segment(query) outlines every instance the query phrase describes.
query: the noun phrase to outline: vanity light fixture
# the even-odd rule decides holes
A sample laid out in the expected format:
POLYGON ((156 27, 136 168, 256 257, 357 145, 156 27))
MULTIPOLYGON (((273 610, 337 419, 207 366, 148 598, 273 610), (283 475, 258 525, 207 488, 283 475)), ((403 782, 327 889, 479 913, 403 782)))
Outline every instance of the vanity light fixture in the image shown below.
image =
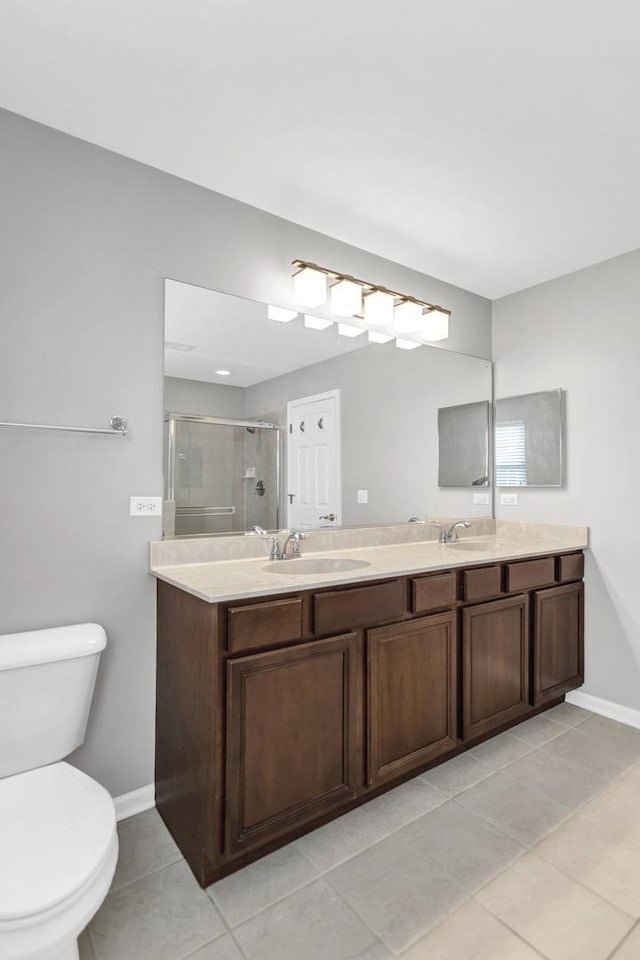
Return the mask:
POLYGON ((287 323, 294 319, 298 316, 298 312, 294 310, 279 307, 271 305, 268 305, 268 319, 283 323, 287 323))
POLYGON ((395 331, 399 333, 410 333, 417 332, 420 328, 423 308, 421 304, 410 300, 406 300, 395 306, 393 323, 395 331))
POLYGON ((318 306, 326 301, 328 283, 331 296, 331 310, 339 317, 353 317, 364 322, 363 327, 355 327, 346 323, 339 324, 339 334, 346 336, 356 336, 365 329, 380 328, 385 341, 368 337, 373 342, 387 342, 395 336, 400 335, 399 339, 420 343, 426 341, 434 342, 448 338, 451 311, 446 308, 359 278, 323 267, 317 264, 297 259, 291 262, 296 271, 293 276, 295 300, 305 306, 318 306))
POLYGON ((304 326, 310 329, 321 330, 326 329, 334 324, 333 320, 306 314, 304 316, 304 326))
POLYGON ((365 332, 365 328, 339 322, 338 325, 338 332, 340 336, 353 337, 359 336, 365 332))
POLYGON ((310 307, 318 306, 326 302, 327 296, 327 274, 321 270, 312 265, 301 264, 301 269, 293 277, 295 301, 303 306, 310 307))
POLYGON ((421 346, 420 342, 413 340, 409 340, 401 338, 396 338, 395 342, 395 346, 400 349, 407 350, 412 350, 417 348, 421 346))
POLYGON ((390 335, 384 334, 377 331, 368 330, 368 340, 373 343, 384 344, 390 342, 394 338, 390 335))
POLYGON ((216 375, 224 377, 227 376, 231 375, 231 371, 226 369, 219 369, 215 371, 216 375))
POLYGON ((429 311, 423 315, 421 323, 421 334, 423 339, 432 342, 447 339, 449 334, 449 314, 442 310, 436 308, 429 311))
POLYGON ((331 311, 338 316, 347 317, 351 317, 361 314, 362 310, 362 289, 361 285, 353 281, 346 279, 341 279, 330 287, 331 305, 331 311))
POLYGON ((364 318, 366 323, 371 326, 385 326, 393 323, 394 311, 394 298, 392 294, 379 290, 375 290, 364 297, 364 318))

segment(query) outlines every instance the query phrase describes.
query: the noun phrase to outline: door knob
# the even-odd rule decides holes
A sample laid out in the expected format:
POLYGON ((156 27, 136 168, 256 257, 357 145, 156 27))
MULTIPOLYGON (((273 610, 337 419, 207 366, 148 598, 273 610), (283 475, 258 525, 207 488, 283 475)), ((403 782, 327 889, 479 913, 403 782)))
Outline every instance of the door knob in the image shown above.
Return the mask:
POLYGON ((319 519, 323 519, 328 520, 332 522, 336 520, 336 515, 333 513, 328 513, 330 514, 320 516, 319 519))

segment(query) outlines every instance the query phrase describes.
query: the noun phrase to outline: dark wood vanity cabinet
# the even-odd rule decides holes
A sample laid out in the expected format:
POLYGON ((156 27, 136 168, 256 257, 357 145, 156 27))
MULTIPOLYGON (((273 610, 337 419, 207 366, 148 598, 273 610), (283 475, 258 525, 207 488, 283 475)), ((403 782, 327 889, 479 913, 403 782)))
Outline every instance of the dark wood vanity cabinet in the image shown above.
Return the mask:
POLYGON ((510 721, 515 721, 530 712, 529 659, 529 596, 522 594, 488 603, 469 606, 462 610, 462 672, 463 736, 465 740, 485 734, 510 721))
POLYGON ((226 785, 225 796, 225 847, 231 853, 260 844, 356 796, 357 770, 356 635, 352 633, 227 661, 226 785))
POLYGON ((367 660, 368 754, 367 759, 368 785, 376 786, 416 768, 453 749, 457 743, 457 657, 456 612, 445 613, 367 631, 367 660))
POLYGON ((581 684, 583 669, 583 556, 576 553, 461 568, 211 605, 161 580, 158 584, 158 625, 156 805, 200 883, 205 886, 402 781, 563 699, 565 692, 581 684))
POLYGON ((534 597, 534 619, 533 630, 534 642, 533 703, 539 705, 552 700, 583 683, 584 673, 584 586, 580 581, 537 592, 534 597))

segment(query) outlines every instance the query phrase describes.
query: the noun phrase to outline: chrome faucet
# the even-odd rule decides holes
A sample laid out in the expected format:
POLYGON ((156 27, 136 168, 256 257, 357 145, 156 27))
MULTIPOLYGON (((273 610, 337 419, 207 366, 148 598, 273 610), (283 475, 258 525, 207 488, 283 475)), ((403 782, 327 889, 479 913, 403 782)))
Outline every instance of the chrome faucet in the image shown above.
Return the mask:
POLYGON ((262 537, 266 537, 266 531, 262 527, 256 524, 250 528, 249 533, 255 534, 262 537))
POLYGON ((452 543, 458 541, 457 528, 463 528, 468 529, 471 527, 471 523, 467 521, 459 521, 454 523, 446 530, 444 523, 441 527, 439 538, 439 543, 452 543))
POLYGON ((278 536, 264 535, 262 539, 271 540, 271 545, 269 559, 273 561, 289 559, 295 559, 301 555, 300 546, 300 542, 306 538, 306 534, 293 530, 287 537, 282 547, 278 536), (290 558, 287 553, 290 541, 292 545, 290 558))
POLYGON ((302 540, 306 539, 306 535, 300 531, 295 530, 290 533, 285 541, 282 551, 283 557, 285 560, 287 557, 287 549, 290 541, 292 545, 291 550, 291 558, 296 558, 301 555, 300 544, 302 540))

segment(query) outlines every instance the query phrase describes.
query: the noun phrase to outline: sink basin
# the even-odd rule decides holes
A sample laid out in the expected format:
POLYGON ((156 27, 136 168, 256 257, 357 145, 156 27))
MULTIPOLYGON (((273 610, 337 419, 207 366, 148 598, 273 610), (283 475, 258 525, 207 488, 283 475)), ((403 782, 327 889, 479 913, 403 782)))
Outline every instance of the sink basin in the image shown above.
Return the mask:
POLYGON ((487 551, 494 545, 492 541, 485 541, 465 540, 463 539, 455 542, 446 544, 447 549, 453 549, 467 551, 487 551))
POLYGON ((282 561, 273 561, 262 568, 265 572, 284 574, 288 576, 295 575, 309 575, 327 573, 335 573, 365 568, 370 566, 369 562, 344 558, 298 558, 282 561))

